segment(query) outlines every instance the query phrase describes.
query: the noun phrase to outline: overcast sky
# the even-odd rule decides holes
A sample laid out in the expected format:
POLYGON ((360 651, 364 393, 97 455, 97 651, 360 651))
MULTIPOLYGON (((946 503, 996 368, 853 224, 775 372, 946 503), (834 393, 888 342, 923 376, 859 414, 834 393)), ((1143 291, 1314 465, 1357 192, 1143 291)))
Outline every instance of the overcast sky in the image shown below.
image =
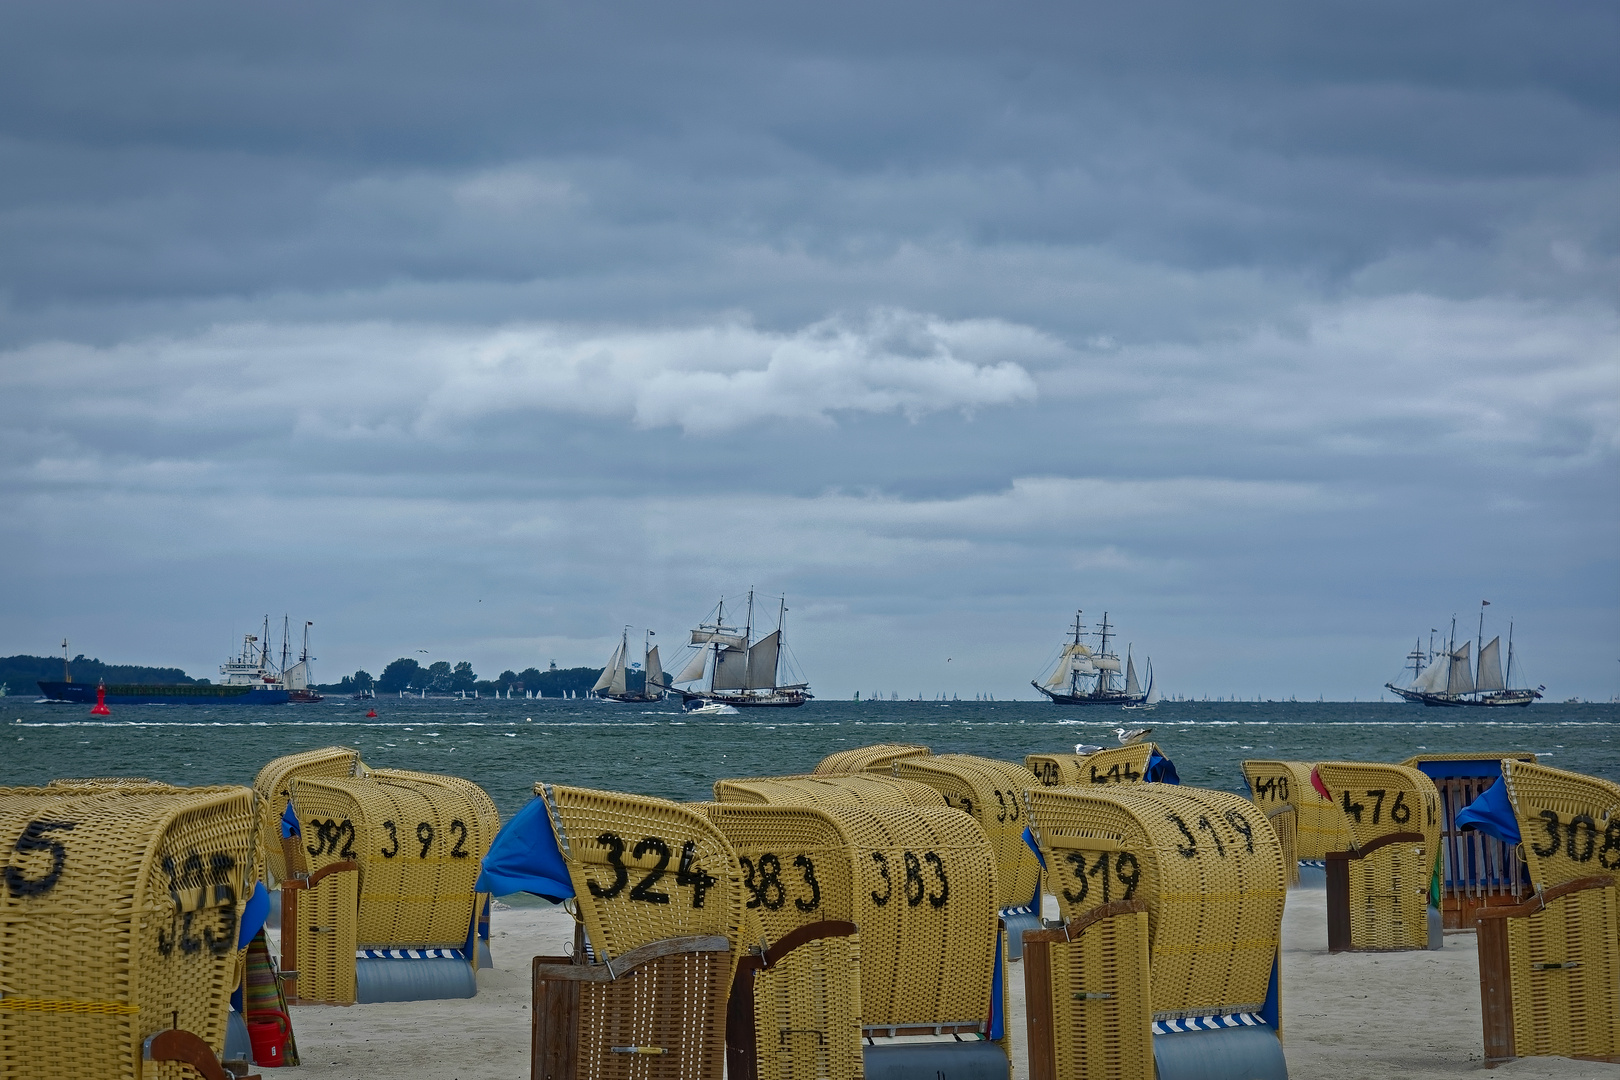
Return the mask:
POLYGON ((1420 636, 1458 616, 1469 637, 1488 598, 1487 638, 1513 624, 1521 671, 1556 699, 1620 693, 1620 93, 1613 3, 1075 4, 387 3, 4 4, 0 21, 0 653, 48 654, 61 639, 107 661, 177 664, 207 676, 264 612, 312 620, 322 681, 424 650, 489 675, 534 664, 601 664, 626 623, 671 643, 723 593, 786 594, 790 645, 815 691, 1026 695, 1077 608, 1111 617, 1170 693, 1373 698, 1420 636))

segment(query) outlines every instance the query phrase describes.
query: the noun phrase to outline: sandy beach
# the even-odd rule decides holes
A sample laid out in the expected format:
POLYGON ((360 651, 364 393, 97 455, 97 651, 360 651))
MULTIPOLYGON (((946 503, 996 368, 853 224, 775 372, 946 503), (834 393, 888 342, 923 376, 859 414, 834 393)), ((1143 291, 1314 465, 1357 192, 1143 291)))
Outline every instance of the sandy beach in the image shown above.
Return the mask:
MULTIPOLYGON (((1448 933, 1442 952, 1329 955, 1326 949, 1325 892, 1298 888, 1289 893, 1283 932, 1284 1037, 1290 1075, 1298 1080, 1380 1080, 1384 1078, 1437 1078, 1484 1073, 1475 939, 1472 933, 1448 933)), ((408 1080, 508 1080, 529 1076, 529 957, 561 954, 572 936, 571 921, 560 909, 506 908, 494 912, 491 944, 496 967, 479 973, 476 999, 295 1009, 293 1019, 304 1066, 296 1075, 322 1080, 393 1078, 408 1080)), ((1528 1057, 1487 1072, 1502 1078, 1620 1077, 1620 1065, 1528 1057)), ((1022 967, 1009 968, 1015 1077, 1025 1076, 1022 967)))

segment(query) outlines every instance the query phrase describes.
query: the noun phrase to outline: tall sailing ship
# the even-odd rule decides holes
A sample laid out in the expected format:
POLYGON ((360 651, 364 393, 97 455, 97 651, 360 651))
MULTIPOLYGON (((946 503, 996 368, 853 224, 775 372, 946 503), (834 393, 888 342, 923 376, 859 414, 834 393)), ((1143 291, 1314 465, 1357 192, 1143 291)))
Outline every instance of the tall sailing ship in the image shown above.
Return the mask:
POLYGON ((1116 684, 1122 672, 1120 658, 1108 648, 1114 630, 1105 611, 1100 630, 1092 634, 1087 632, 1082 621, 1083 611, 1077 611, 1072 631, 1072 639, 1064 644, 1056 665, 1044 680, 1030 683, 1053 703, 1071 705, 1144 706, 1157 703, 1158 697, 1153 685, 1151 659, 1147 661, 1148 682, 1144 689, 1138 678, 1130 646, 1124 666, 1124 687, 1116 684), (1098 647, 1095 651, 1081 640, 1088 635, 1100 638, 1098 647))
POLYGON ((1413 677, 1402 684, 1386 683, 1385 687, 1408 702, 1437 707, 1523 707, 1542 697, 1545 685, 1533 689, 1512 687, 1514 660, 1511 621, 1508 639, 1506 672, 1502 666, 1499 634, 1488 643, 1483 642, 1483 617, 1488 601, 1481 604, 1477 649, 1477 664, 1471 654, 1476 643, 1465 641, 1457 644, 1455 617, 1443 650, 1425 652, 1420 639, 1408 655, 1413 677))
POLYGON ((744 622, 741 626, 727 624, 724 599, 692 630, 689 644, 697 649, 673 680, 677 684, 703 684, 707 675, 706 685, 675 690, 683 697, 683 707, 692 711, 712 704, 743 708, 783 708, 800 706, 813 697, 805 681, 786 682, 779 678, 785 661, 785 597, 779 604, 777 629, 754 640, 754 592, 749 591, 744 622))
POLYGON ((628 627, 621 634, 621 641, 591 691, 591 695, 599 699, 624 703, 646 703, 662 701, 668 692, 668 680, 661 666, 657 646, 649 643, 654 632, 647 630, 644 640, 644 661, 637 672, 629 662, 627 645, 628 627))

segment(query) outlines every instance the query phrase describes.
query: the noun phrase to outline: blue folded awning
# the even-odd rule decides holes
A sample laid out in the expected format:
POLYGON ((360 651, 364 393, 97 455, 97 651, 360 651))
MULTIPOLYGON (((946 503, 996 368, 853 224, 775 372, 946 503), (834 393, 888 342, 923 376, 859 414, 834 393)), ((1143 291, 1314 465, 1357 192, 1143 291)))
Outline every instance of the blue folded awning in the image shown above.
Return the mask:
POLYGON ((484 859, 476 890, 501 895, 527 891, 555 903, 575 896, 564 858, 558 846, 543 797, 537 797, 502 826, 484 859))
POLYGON ((1509 845, 1518 845, 1522 838, 1502 780, 1498 779, 1471 803, 1456 814, 1455 820, 1459 827, 1476 829, 1509 845))

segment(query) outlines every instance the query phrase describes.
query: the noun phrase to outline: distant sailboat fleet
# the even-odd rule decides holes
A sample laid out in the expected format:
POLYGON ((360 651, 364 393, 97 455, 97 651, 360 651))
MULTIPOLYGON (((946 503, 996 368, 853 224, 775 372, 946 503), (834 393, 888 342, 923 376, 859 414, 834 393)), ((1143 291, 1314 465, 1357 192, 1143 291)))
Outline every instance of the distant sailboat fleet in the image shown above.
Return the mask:
POLYGON ((1401 684, 1385 683, 1386 688, 1408 702, 1439 707, 1523 707, 1542 697, 1545 685, 1533 689, 1512 687, 1514 660, 1511 621, 1508 639, 1506 672, 1502 666, 1499 634, 1486 643, 1483 638, 1484 609, 1490 602, 1482 601, 1478 634, 1477 664, 1472 663, 1470 641, 1457 642, 1455 617, 1443 650, 1435 651, 1432 646, 1426 653, 1420 638, 1408 657, 1413 677, 1401 684))

